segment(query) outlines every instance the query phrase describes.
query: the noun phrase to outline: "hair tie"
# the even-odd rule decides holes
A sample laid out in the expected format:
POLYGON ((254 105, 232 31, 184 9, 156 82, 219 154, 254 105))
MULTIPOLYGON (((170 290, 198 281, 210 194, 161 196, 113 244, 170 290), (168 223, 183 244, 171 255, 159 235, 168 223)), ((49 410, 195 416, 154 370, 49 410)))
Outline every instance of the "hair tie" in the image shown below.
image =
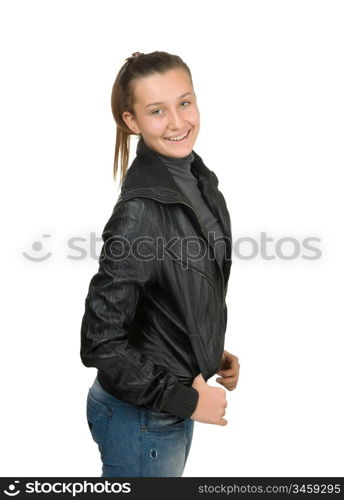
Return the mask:
POLYGON ((133 53, 132 54, 130 57, 126 58, 125 62, 121 70, 121 73, 124 74, 134 60, 138 59, 140 56, 144 55, 144 53, 137 51, 133 53))
POLYGON ((144 54, 138 51, 133 53, 132 52, 132 57, 136 59, 137 58, 141 55, 142 55, 144 54))

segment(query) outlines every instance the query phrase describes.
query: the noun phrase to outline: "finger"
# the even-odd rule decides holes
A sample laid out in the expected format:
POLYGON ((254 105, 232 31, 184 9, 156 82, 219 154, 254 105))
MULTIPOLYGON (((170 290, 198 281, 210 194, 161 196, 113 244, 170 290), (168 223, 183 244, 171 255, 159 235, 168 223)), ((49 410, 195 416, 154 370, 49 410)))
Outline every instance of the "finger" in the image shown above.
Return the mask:
POLYGON ((224 426, 228 424, 228 421, 226 419, 222 418, 220 418, 219 425, 224 426))
POLYGON ((226 381, 226 380, 232 382, 239 380, 237 375, 231 375, 229 376, 223 376, 216 378, 216 380, 217 382, 226 381))
POLYGON ((232 354, 227 352, 225 356, 226 360, 231 363, 234 364, 238 364, 239 360, 240 359, 236 356, 232 354))
POLYGON ((225 388, 229 391, 230 391, 234 390, 236 387, 237 386, 229 386, 225 388))
POLYGON ((223 386, 225 383, 225 379, 221 378, 217 379, 216 378, 216 382, 221 385, 223 386))
POLYGON ((230 357, 234 360, 238 361, 239 360, 238 356, 234 355, 235 354, 230 353, 227 351, 226 351, 229 357, 230 357))
POLYGON ((237 372, 238 371, 233 368, 227 368, 229 369, 219 370, 217 373, 222 376, 232 376, 236 375, 237 372))
POLYGON ((236 382, 227 382, 223 381, 222 383, 221 381, 221 385, 225 387, 227 390, 231 390, 235 388, 237 384, 236 382))
MULTIPOLYGON (((236 385, 238 382, 238 378, 236 377, 230 377, 219 379, 222 381, 222 385, 223 383, 231 385, 236 385)), ((221 383, 220 381, 219 383, 221 383)))
POLYGON ((238 376, 229 376, 227 377, 222 377, 218 379, 219 381, 231 383, 231 384, 239 382, 238 381, 238 376))

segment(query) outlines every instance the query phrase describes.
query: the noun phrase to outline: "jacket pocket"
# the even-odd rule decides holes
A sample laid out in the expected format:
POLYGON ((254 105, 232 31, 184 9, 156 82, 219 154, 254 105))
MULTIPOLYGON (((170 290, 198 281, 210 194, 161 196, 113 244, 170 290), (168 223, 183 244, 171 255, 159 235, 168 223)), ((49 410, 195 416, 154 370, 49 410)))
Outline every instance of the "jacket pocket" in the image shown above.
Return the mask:
MULTIPOLYGON (((207 280, 211 286, 215 289, 215 286, 210 277, 200 269, 199 268, 192 265, 188 264, 187 269, 195 273, 196 273, 201 277, 207 280)), ((183 263, 178 260, 174 260, 174 262, 183 268, 183 270, 186 270, 186 267, 184 267, 183 263)))
POLYGON ((166 248, 167 253, 171 258, 175 264, 179 265, 184 271, 189 270, 197 274, 208 281, 211 286, 215 288, 212 278, 207 272, 204 268, 205 257, 198 260, 194 260, 191 256, 196 256, 199 249, 197 242, 190 240, 186 242, 182 242, 178 240, 173 243, 171 247, 166 248), (188 259, 188 251, 192 250, 191 254, 188 259))

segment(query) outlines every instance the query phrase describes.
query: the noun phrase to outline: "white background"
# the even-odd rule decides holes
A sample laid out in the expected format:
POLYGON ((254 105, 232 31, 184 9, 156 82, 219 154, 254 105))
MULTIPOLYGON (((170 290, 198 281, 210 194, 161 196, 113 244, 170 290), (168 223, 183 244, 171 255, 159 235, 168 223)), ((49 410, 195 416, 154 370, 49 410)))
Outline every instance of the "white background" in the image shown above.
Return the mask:
MULTIPOLYGON (((234 243, 245 237, 256 240, 259 250, 257 257, 245 261, 241 255, 250 253, 250 244, 236 246, 227 297, 228 315, 226 349, 240 357, 241 373, 237 390, 227 393, 227 427, 195 423, 194 438, 184 476, 343 476, 343 212, 343 2, 331 1, 156 1, 20 1, 1 1, 0 13, 1 71, 1 320, 1 476, 101 476, 101 465, 96 444, 92 441, 85 417, 87 392, 97 371, 83 366, 79 357, 80 327, 89 280, 97 270, 101 240, 90 255, 90 232, 99 238, 119 194, 112 178, 115 126, 110 107, 110 94, 115 77, 124 60, 135 51, 163 50, 180 55, 191 68, 201 116, 201 130, 194 149, 217 175, 231 214, 234 243), (294 259, 284 259, 276 254, 276 243, 287 236, 301 245, 294 259), (315 254, 304 247, 304 238, 320 238, 311 245, 320 249, 320 258, 313 260, 302 258, 315 254), (261 256, 261 233, 271 238, 267 253, 276 257, 270 261, 261 256), (72 237, 83 238, 84 258, 67 243, 72 237), (23 251, 35 258, 51 253, 47 260, 36 263, 23 256, 23 251), (32 249, 33 242, 42 242, 41 250, 32 249)), ((281 246, 283 255, 292 254, 296 247, 286 243, 281 246)), ((218 387, 214 377, 207 382, 218 387)))

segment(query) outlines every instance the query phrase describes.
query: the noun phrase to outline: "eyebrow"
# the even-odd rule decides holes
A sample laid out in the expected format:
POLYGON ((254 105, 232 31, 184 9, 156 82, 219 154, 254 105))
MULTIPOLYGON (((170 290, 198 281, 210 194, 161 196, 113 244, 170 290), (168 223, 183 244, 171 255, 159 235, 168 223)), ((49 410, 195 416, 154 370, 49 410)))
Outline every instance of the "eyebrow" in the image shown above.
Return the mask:
MULTIPOLYGON (((156 102, 148 104, 145 106, 146 108, 152 106, 164 104, 161 100, 160 102, 156 102)), ((187 92, 185 93, 180 96, 179 95, 179 99, 184 97, 188 95, 192 95, 194 93, 190 92, 187 92)))

